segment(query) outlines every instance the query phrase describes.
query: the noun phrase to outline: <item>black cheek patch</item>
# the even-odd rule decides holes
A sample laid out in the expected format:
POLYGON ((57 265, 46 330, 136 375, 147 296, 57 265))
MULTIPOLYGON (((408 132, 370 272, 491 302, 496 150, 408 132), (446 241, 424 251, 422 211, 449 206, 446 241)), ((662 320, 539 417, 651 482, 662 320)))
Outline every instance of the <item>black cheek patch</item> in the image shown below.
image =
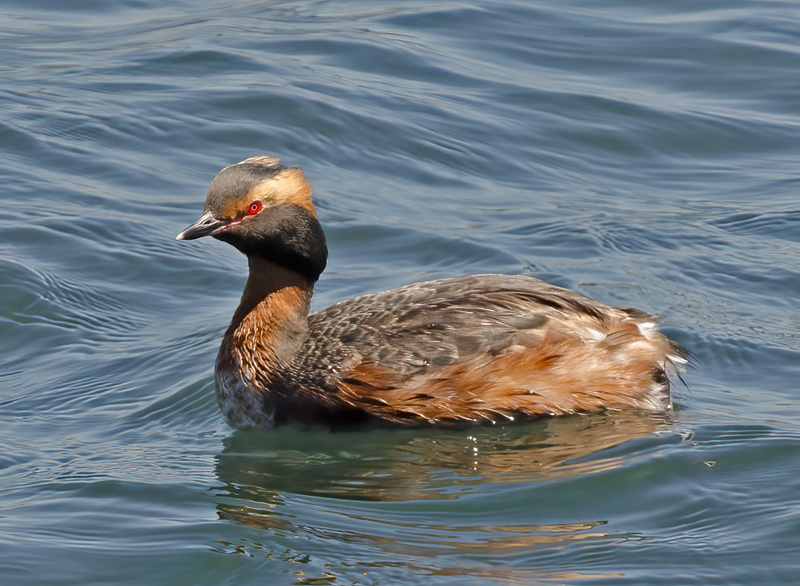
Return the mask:
POLYGON ((241 224, 219 236, 219 239, 228 242, 247 255, 259 255, 279 265, 299 273, 315 282, 326 266, 327 258, 327 247, 324 233, 317 219, 305 209, 295 204, 281 204, 265 210, 251 219, 245 218, 241 224))

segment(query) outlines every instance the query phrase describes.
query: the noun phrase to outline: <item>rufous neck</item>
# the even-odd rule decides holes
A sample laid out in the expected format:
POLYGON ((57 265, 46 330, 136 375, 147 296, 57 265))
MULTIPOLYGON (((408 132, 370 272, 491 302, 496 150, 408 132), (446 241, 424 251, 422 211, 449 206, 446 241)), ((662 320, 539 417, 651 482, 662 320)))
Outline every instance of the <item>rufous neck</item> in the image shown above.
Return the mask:
POLYGON ((281 266, 260 256, 248 255, 249 276, 239 305, 231 321, 231 329, 235 329, 247 318, 251 319, 255 318, 268 321, 271 328, 285 322, 305 321, 308 314, 313 287, 313 282, 296 272, 281 266))

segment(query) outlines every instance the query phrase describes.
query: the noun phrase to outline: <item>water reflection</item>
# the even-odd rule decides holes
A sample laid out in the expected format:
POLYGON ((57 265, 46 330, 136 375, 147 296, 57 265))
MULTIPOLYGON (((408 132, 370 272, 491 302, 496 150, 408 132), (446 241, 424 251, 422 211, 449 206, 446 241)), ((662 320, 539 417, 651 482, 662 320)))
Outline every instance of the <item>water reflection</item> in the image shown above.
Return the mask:
POLYGON ((624 456, 598 453, 629 440, 651 436, 658 431, 673 429, 670 416, 629 412, 553 419, 519 425, 458 430, 378 430, 343 433, 289 429, 241 431, 226 439, 224 449, 217 459, 217 474, 230 495, 244 500, 269 503, 281 493, 345 498, 349 500, 396 501, 457 498, 463 491, 458 487, 513 482, 587 474, 620 466, 625 460, 624 456))
MULTIPOLYGON (((611 533, 602 519, 553 523, 530 523, 530 517, 537 517, 537 505, 530 502, 530 483, 588 475, 620 467, 642 447, 619 445, 675 428, 669 417, 627 413, 546 420, 519 425, 465 430, 378 430, 342 433, 286 429, 237 432, 228 439, 216 465, 221 485, 217 508, 220 518, 267 532, 275 547, 258 544, 259 553, 269 559, 291 558, 292 567, 307 565, 306 571, 296 569, 297 584, 330 583, 355 572, 360 576, 380 574, 384 580, 399 571, 399 575, 470 576, 508 583, 562 582, 588 575, 556 571, 542 572, 540 562, 528 569, 529 556, 551 556, 569 545, 634 539, 638 537, 611 533), (514 496, 514 482, 521 486, 523 495, 514 496)), ((220 550, 253 555, 253 543, 220 544, 220 550)))

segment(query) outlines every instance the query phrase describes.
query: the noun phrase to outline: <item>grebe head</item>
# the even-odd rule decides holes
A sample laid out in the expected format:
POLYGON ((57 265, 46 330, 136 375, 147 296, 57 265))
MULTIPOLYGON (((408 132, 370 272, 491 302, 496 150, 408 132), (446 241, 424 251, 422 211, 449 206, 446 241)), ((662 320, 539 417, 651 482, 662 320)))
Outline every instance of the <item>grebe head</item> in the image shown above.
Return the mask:
POLYGON ((300 168, 286 168, 275 158, 263 156, 250 158, 222 170, 213 181, 209 189, 202 217, 178 235, 177 240, 189 240, 209 235, 229 243, 248 256, 260 256, 315 281, 326 267, 327 249, 324 233, 318 221, 311 198, 311 189, 300 168))

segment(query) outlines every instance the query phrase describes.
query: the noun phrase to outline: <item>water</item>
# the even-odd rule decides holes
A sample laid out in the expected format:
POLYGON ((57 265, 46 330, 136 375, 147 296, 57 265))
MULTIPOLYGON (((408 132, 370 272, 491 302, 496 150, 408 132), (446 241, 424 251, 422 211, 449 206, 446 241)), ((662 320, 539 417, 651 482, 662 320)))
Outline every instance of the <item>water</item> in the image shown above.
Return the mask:
POLYGON ((10 0, 0 8, 0 174, 0 581, 4 584, 520 584, 790 584, 800 569, 800 327, 800 211, 797 164, 800 147, 800 9, 796 3, 756 1, 686 2, 400 2, 25 2, 10 0), (332 250, 328 269, 318 285, 314 306, 423 279, 487 272, 533 274, 612 303, 660 313, 668 333, 692 351, 695 365, 676 394, 679 409, 668 418, 630 414, 570 418, 472 430, 371 430, 336 434, 287 428, 244 432, 227 427, 214 401, 212 360, 245 281, 245 260, 219 242, 179 243, 173 237, 199 215, 206 189, 219 168, 257 154, 271 154, 306 170, 332 250))

